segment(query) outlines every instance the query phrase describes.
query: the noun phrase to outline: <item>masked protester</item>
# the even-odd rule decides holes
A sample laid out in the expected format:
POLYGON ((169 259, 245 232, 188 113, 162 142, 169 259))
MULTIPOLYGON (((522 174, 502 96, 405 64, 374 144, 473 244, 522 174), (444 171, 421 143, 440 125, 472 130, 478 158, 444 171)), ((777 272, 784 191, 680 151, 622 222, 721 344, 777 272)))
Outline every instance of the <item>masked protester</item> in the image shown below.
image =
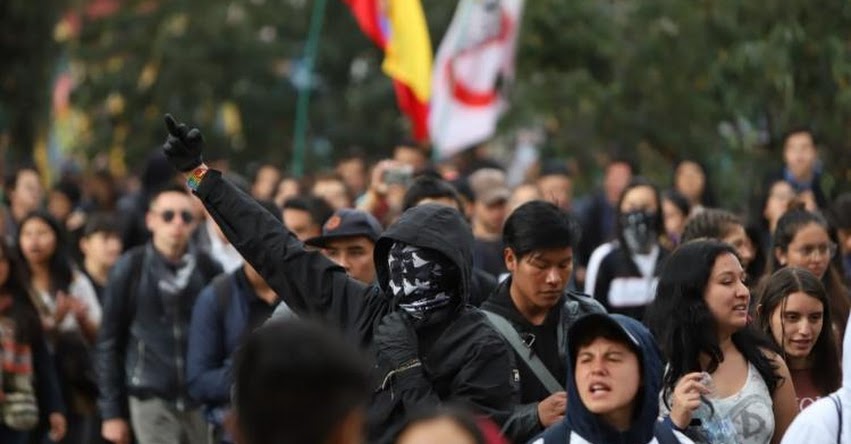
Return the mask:
POLYGON ((638 177, 633 179, 623 192, 619 201, 617 219, 618 243, 603 259, 597 272, 593 294, 594 298, 601 302, 609 313, 619 313, 641 320, 646 306, 653 300, 656 281, 662 265, 668 253, 660 243, 660 236, 664 231, 664 226, 658 189, 645 179, 638 177))
POLYGON ((166 121, 170 134, 164 146, 165 153, 174 166, 186 174, 187 182, 231 242, 298 316, 319 318, 343 328, 347 336, 369 351, 374 358, 372 396, 367 413, 367 443, 390 443, 405 423, 407 413, 425 407, 454 402, 503 423, 517 400, 516 371, 510 349, 488 324, 481 312, 468 306, 473 235, 458 210, 437 204, 420 205, 405 212, 376 242, 374 257, 378 285, 365 284, 347 276, 345 270, 317 251, 307 251, 301 242, 262 207, 221 177, 218 171, 208 169, 201 159, 204 143, 199 130, 176 124, 169 116, 166 121))

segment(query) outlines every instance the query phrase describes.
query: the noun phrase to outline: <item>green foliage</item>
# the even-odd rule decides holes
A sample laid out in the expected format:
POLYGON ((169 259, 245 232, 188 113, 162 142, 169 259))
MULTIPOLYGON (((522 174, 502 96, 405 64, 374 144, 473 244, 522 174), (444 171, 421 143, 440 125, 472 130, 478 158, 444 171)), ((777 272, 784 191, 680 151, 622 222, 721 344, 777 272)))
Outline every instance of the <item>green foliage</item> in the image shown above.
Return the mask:
MULTIPOLYGON (((744 203, 745 193, 760 184, 760 178, 771 168, 777 168, 781 159, 778 137, 789 127, 807 123, 815 128, 823 145, 822 158, 833 181, 850 181, 851 167, 847 154, 851 148, 851 81, 851 42, 842 30, 851 25, 851 5, 841 2, 768 2, 647 0, 640 2, 579 0, 571 2, 536 0, 527 3, 519 50, 518 80, 513 97, 514 106, 505 126, 541 125, 546 128, 553 155, 576 157, 584 171, 593 171, 613 148, 640 158, 645 173, 663 184, 670 183, 671 162, 684 157, 700 160, 712 168, 725 206, 744 203)), ((587 188, 590 174, 582 177, 587 188)))
POLYGON ((0 151, 5 163, 31 162, 32 150, 40 129, 45 127, 50 96, 47 86, 50 81, 57 52, 57 47, 52 38, 53 27, 67 2, 63 0, 47 0, 36 2, 28 0, 3 0, 0 4, 0 71, 0 151))
MULTIPOLYGON (((162 3, 155 10, 144 12, 126 6, 119 14, 83 24, 84 33, 74 44, 72 54, 81 70, 73 102, 93 118, 90 136, 79 147, 93 154, 115 144, 122 146, 131 160, 145 157, 162 141, 162 116, 166 111, 203 128, 209 145, 221 148, 218 155, 227 157, 236 167, 252 161, 271 161, 285 166, 290 162, 297 85, 311 87, 308 138, 307 171, 330 167, 334 152, 343 152, 351 145, 360 145, 377 157, 387 154, 394 141, 405 135, 406 123, 396 107, 392 85, 380 69, 382 54, 359 30, 347 7, 339 0, 328 3, 313 77, 308 78, 300 67, 313 1, 236 0, 225 2, 182 0, 162 3), (228 131, 220 113, 224 103, 234 103, 240 112, 241 131, 228 131), (141 87, 146 67, 157 72, 149 86, 141 87), (118 113, 115 108, 116 96, 124 102, 118 113)), ((437 12, 428 15, 444 19, 436 28, 446 28, 449 15, 437 12)))
MULTIPOLYGON (((851 182, 851 53, 851 2, 772 2, 645 0, 638 2, 619 0, 526 0, 518 52, 517 78, 511 91, 512 107, 500 126, 501 135, 510 136, 519 128, 544 128, 546 156, 572 157, 580 167, 579 188, 591 188, 606 157, 615 151, 631 154, 641 162, 644 173, 664 185, 670 182, 671 162, 683 157, 695 158, 710 166, 723 203, 729 207, 744 203, 745 193, 758 186, 762 176, 780 163, 779 135, 789 126, 801 123, 813 125, 821 139, 828 180, 840 184, 851 182)), ((163 139, 162 116, 167 111, 204 128, 207 139, 238 167, 257 159, 289 164, 297 84, 311 86, 307 171, 322 169, 350 145, 359 145, 374 158, 387 155, 394 141, 407 135, 407 123, 396 107, 391 83, 380 69, 382 54, 358 29, 347 7, 340 1, 328 2, 314 76, 307 83, 298 70, 313 1, 232 0, 225 2, 176 0, 166 2, 126 1, 116 15, 83 21, 82 34, 70 43, 71 66, 77 85, 71 102, 88 117, 88 125, 76 140, 76 148, 92 155, 112 147, 123 148, 132 166, 155 150, 163 139)), ((52 0, 49 4, 10 0, 0 10, 1 55, 11 68, 0 71, 0 133, 12 134, 12 144, 31 149, 36 126, 44 123, 49 95, 45 88, 56 56, 49 36, 58 14, 44 11, 61 10, 62 0, 52 0)), ((423 1, 435 50, 454 12, 454 2, 423 1)))

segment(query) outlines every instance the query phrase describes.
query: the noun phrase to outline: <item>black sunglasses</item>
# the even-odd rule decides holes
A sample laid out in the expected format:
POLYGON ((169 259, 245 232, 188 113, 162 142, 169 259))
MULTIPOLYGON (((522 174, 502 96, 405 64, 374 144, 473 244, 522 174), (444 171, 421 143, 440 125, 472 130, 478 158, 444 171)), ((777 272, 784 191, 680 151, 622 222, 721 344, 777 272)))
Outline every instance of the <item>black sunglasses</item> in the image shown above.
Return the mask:
MULTIPOLYGON (((174 219, 177 214, 177 212, 173 210, 164 210, 159 214, 163 221, 167 223, 171 223, 174 219)), ((191 224, 194 220, 193 214, 189 211, 184 210, 179 212, 182 220, 186 225, 191 224)))

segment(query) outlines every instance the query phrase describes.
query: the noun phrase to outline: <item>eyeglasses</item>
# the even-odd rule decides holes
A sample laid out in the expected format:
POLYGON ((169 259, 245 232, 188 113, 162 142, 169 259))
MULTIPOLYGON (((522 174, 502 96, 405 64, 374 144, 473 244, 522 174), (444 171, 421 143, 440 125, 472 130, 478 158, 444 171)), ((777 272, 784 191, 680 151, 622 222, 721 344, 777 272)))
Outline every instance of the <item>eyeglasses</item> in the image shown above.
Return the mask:
MULTIPOLYGON (((162 220, 167 223, 171 223, 175 218, 178 212, 171 210, 165 210, 157 214, 162 218, 162 220)), ((193 214, 189 211, 184 210, 179 212, 179 214, 184 224, 191 224, 194 220, 193 214)))
POLYGON ((816 245, 809 245, 796 249, 796 253, 806 258, 811 258, 814 254, 818 253, 819 257, 825 256, 831 259, 835 254, 837 250, 837 243, 830 242, 826 244, 816 245))

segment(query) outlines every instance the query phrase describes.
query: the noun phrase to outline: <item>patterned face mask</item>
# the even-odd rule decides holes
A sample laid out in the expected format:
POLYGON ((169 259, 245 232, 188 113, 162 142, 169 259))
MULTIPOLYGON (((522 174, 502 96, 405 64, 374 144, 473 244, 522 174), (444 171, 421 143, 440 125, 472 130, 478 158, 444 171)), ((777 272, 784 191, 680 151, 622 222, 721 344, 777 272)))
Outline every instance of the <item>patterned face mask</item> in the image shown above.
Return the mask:
POLYGON ((641 254, 648 254, 657 242, 658 234, 655 213, 638 210, 630 212, 620 215, 623 228, 623 237, 629 248, 632 253, 641 254))
POLYGON ((460 271, 448 258, 436 251, 396 242, 391 247, 388 255, 389 277, 389 287, 392 293, 394 303, 416 320, 423 321, 432 313, 452 304, 456 294, 460 279, 460 271))

